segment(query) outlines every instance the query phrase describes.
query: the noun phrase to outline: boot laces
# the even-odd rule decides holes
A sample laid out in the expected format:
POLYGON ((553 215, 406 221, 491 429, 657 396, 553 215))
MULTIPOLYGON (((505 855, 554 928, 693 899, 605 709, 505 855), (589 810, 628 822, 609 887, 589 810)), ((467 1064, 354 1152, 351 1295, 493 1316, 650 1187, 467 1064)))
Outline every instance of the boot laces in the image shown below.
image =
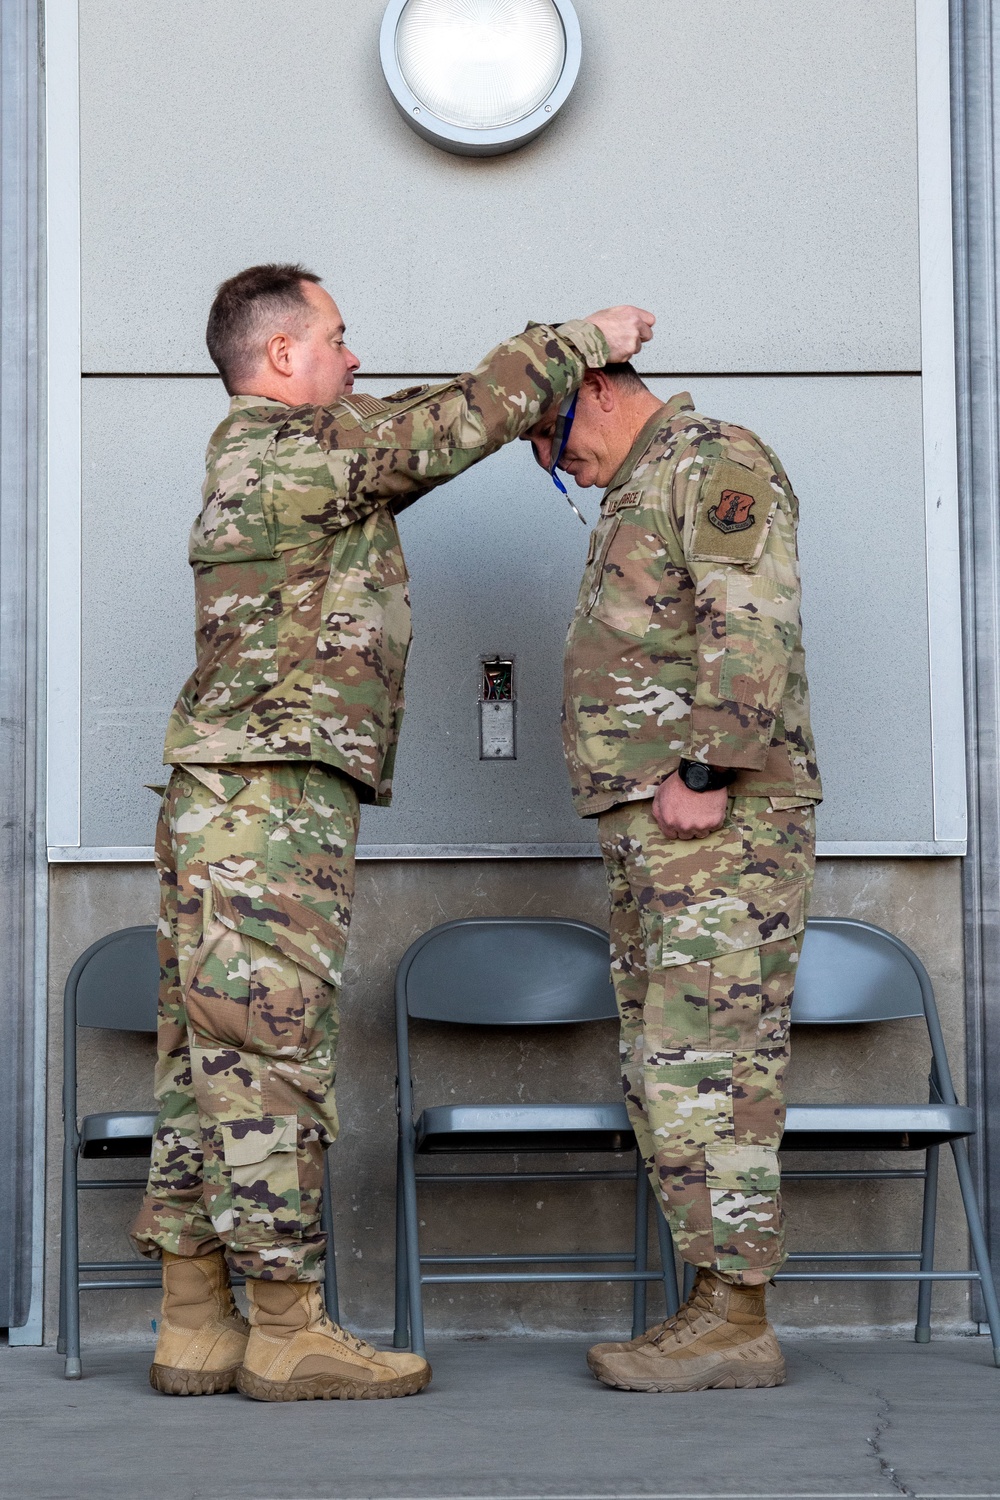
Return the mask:
POLYGON ((377 1352, 374 1346, 345 1329, 324 1313, 322 1320, 323 1327, 330 1329, 334 1337, 351 1349, 367 1358, 373 1358, 377 1352))
POLYGON ((705 1280, 699 1276, 688 1300, 679 1308, 678 1312, 666 1321, 660 1331, 652 1342, 657 1347, 662 1348, 669 1344, 679 1342, 681 1334, 687 1329, 693 1329, 695 1325, 705 1313, 713 1314, 714 1308, 711 1294, 705 1290, 705 1280))

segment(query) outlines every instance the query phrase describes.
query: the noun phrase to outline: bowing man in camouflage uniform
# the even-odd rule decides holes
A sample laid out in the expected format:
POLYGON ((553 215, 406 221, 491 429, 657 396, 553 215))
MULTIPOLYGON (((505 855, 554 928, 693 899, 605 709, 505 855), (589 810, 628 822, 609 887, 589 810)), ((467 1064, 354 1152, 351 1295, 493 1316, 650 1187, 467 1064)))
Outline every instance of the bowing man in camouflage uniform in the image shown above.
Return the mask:
POLYGON ((611 897, 612 972, 620 1010, 623 1081, 629 1114, 677 1248, 697 1272, 692 1295, 678 1315, 629 1343, 598 1345, 589 1352, 590 1367, 605 1384, 647 1392, 780 1384, 784 1360, 765 1313, 765 1286, 784 1259, 777 1155, 784 1122, 783 1078, 788 1058, 789 1004, 814 870, 814 807, 821 794, 810 726, 800 623, 796 496, 776 455, 750 431, 697 414, 686 392, 662 404, 628 365, 587 372, 572 413, 568 399, 529 433, 542 466, 567 469, 581 486, 607 486, 565 650, 564 745, 576 808, 583 817, 596 817, 611 897))
POLYGON ((262 1400, 405 1395, 426 1386, 430 1369, 418 1356, 378 1351, 326 1320, 321 1292, 325 1240, 320 1225, 324 1149, 338 1131, 333 1092, 338 998, 350 914, 359 801, 388 804, 403 702, 403 675, 410 639, 410 608, 395 512, 517 437, 609 358, 627 358, 650 333, 651 315, 620 307, 556 328, 538 325, 498 346, 470 375, 379 400, 351 392, 358 360, 345 345, 343 319, 317 277, 297 266, 261 266, 221 285, 208 320, 208 346, 233 402, 209 443, 203 505, 189 542, 196 591, 196 664, 169 722, 164 760, 173 767, 157 830, 162 975, 156 1088, 160 1107, 146 1198, 132 1234, 141 1252, 164 1262, 164 1305, 151 1381, 166 1394, 207 1394, 233 1388, 262 1400), (228 1269, 247 1277, 251 1329, 234 1309, 228 1269))

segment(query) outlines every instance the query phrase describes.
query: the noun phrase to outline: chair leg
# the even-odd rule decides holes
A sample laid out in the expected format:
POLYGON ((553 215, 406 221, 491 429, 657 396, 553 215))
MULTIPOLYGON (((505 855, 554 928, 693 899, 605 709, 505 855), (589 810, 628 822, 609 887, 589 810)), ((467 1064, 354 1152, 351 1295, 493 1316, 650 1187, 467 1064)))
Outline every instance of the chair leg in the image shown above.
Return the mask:
MULTIPOLYGON (((645 1271, 647 1267, 648 1210, 649 1187, 648 1177, 641 1153, 637 1151, 637 1165, 635 1195, 635 1219, 633 1267, 636 1272, 645 1271)), ((643 1279, 635 1279, 633 1283, 633 1304, 632 1337, 637 1338, 645 1331, 647 1324, 647 1282, 643 1279)))
POLYGON ((59 1294, 59 1316, 57 1346, 57 1352, 65 1356, 66 1348, 66 1224, 65 1202, 63 1193, 60 1204, 59 1294))
POLYGON ((680 1303, 677 1280, 674 1247, 669 1224, 658 1201, 654 1198, 653 1210, 655 1215, 660 1256, 666 1313, 668 1319, 677 1313, 680 1303))
POLYGON ((340 1324, 340 1315, 332 1205, 332 1187, 330 1167, 330 1154, 328 1148, 324 1153, 324 1180, 322 1200, 321 1219, 322 1227, 326 1235, 326 1247, 324 1285, 325 1304, 328 1315, 334 1322, 340 1324))
MULTIPOLYGON (((925 1161, 925 1184, 923 1202, 920 1270, 927 1272, 932 1271, 934 1266, 935 1235, 939 1166, 939 1146, 934 1146, 927 1149, 925 1161)), ((930 1342, 931 1335, 930 1320, 933 1282, 928 1280, 918 1283, 917 1321, 915 1331, 915 1341, 922 1344, 930 1342)))
POLYGON ((70 1379, 82 1378, 82 1365, 80 1348, 79 1253, 78 1170, 75 1128, 72 1128, 72 1136, 67 1142, 64 1154, 63 1189, 63 1211, 64 1233, 61 1259, 65 1301, 65 1378, 70 1379))
POLYGON ((424 1334, 418 1216, 413 1127, 407 1121, 404 1127, 405 1133, 401 1145, 401 1159, 403 1183, 404 1222, 411 1350, 422 1357, 426 1355, 424 1334))
POLYGON ((989 1258, 988 1249, 976 1198, 969 1159, 964 1141, 952 1141, 951 1145, 963 1200, 976 1266, 980 1273, 982 1293, 990 1331, 995 1365, 1000 1366, 1000 1306, 989 1258))
POLYGON ((692 1292, 697 1269, 693 1264, 684 1262, 683 1285, 683 1298, 686 1303, 692 1292))
POLYGON ((400 1136, 397 1141, 395 1201, 395 1314, 393 1348, 406 1349, 409 1343, 409 1332, 405 1221, 403 1193, 402 1156, 402 1141, 400 1136))

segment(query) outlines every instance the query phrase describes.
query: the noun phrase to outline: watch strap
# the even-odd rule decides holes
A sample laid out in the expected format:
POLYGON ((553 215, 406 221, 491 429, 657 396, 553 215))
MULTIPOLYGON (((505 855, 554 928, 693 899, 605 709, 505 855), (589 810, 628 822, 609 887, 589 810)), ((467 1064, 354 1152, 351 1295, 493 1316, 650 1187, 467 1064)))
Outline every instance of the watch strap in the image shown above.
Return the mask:
POLYGON ((678 769, 678 775, 688 789, 699 793, 717 790, 727 786, 733 782, 739 773, 737 768, 716 768, 699 761, 681 759, 678 769))

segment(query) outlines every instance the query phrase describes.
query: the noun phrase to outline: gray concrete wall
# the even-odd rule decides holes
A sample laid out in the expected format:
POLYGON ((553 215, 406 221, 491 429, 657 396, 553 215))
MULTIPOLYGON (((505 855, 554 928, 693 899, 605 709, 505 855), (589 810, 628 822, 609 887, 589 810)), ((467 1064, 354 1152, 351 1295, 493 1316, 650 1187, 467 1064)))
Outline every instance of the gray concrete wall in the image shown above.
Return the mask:
MULTIPOLYGON (((702 411, 752 426, 779 452, 801 496, 806 638, 826 801, 819 814, 820 840, 933 840, 928 608, 923 472, 914 0, 843 0, 832 10, 804 0, 702 0, 695 12, 675 0, 576 0, 585 45, 579 83, 551 127, 525 149, 490 159, 459 158, 421 141, 399 117, 379 71, 377 41, 385 0, 242 0, 237 33, 229 0, 176 0, 169 8, 80 0, 83 432, 81 739, 54 747, 54 776, 81 785, 83 847, 147 848, 151 802, 142 783, 159 780, 163 721, 191 665, 191 587, 184 546, 201 485, 204 443, 225 405, 211 373, 202 332, 217 281, 255 260, 301 258, 323 275, 341 304, 365 382, 379 390, 466 367, 526 319, 577 315, 625 297, 658 313, 656 337, 641 359, 663 397, 688 383, 702 411), (901 750, 909 768, 908 797, 894 795, 901 750)), ((403 516, 417 627, 395 809, 362 822, 363 845, 572 845, 588 838, 571 809, 556 736, 562 643, 587 536, 518 444, 403 516), (480 762, 476 702, 481 655, 516 656, 518 761, 480 762)), ((73 653, 67 620, 52 641, 52 681, 73 653)), ((595 498, 577 497, 592 521, 595 498)))
MULTIPOLYGON (((597 860, 361 863, 346 980, 338 1087, 342 1132, 333 1157, 338 1259, 344 1319, 358 1329, 385 1333, 392 1320, 394 1146, 392 987, 395 965, 409 943, 425 929, 454 917, 497 914, 566 915, 607 925, 607 905, 601 866, 597 860)), ((419 1102, 618 1098, 615 1026, 600 1024, 580 1031, 454 1038, 430 1030, 414 1067, 419 1102)), ((901 935, 923 958, 935 983, 956 1079, 964 1077, 960 873, 954 860, 832 860, 820 861, 814 912, 868 919, 901 935)), ((424 1195, 425 1236, 443 1251, 627 1248, 631 1189, 613 1183, 585 1187, 429 1188, 424 1195)), ((155 919, 156 875, 149 866, 54 866, 51 882, 51 1038, 47 1338, 54 1338, 56 1323, 60 1125, 59 1020, 63 982, 74 959, 94 939, 121 926, 155 919)), ((918 1022, 798 1035, 789 1088, 792 1100, 924 1099, 928 1053, 918 1022)), ((426 1307, 429 1333, 603 1331, 627 1326, 627 1291, 610 1286, 428 1288, 426 1307)), ((912 1248, 919 1233, 919 1190, 911 1183, 867 1185, 790 1184, 787 1195, 791 1248, 912 1248)), ((784 1286, 775 1293, 775 1316, 785 1327, 865 1328, 911 1322, 916 1293, 899 1287, 819 1284, 784 1286)), ((151 1104, 152 1040, 102 1032, 80 1032, 81 1111, 151 1104)), ((157 1301, 152 1294, 131 1292, 84 1297, 84 1344, 113 1339, 148 1339, 157 1301)), ((124 1256, 135 1193, 84 1195, 84 1255, 124 1256)), ((939 1223, 940 1265, 965 1264, 964 1223, 950 1168, 945 1166, 939 1223)), ((956 1285, 935 1292, 936 1323, 943 1328, 966 1325, 968 1291, 956 1285)))
POLYGON ((217 281, 258 260, 303 258, 340 287, 350 340, 372 374, 454 370, 528 315, 543 318, 601 307, 626 296, 661 313, 661 331, 645 368, 660 371, 892 371, 919 367, 914 0, 844 0, 830 8, 805 0, 708 0, 575 0, 585 41, 581 78, 552 127, 525 149, 496 159, 461 159, 423 143, 398 116, 379 69, 376 39, 386 0, 241 0, 237 29, 231 0, 175 0, 167 7, 83 0, 80 9, 83 228, 84 370, 155 373, 209 370, 203 343, 205 310, 217 281))

